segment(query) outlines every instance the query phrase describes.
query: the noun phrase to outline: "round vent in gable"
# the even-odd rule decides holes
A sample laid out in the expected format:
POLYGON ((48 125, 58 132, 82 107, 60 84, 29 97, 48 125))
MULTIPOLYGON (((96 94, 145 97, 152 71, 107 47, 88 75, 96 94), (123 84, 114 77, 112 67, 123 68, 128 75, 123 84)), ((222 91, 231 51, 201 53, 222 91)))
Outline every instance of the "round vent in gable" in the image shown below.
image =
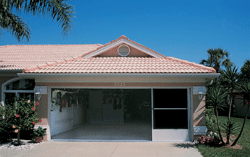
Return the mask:
POLYGON ((122 45, 118 47, 118 51, 119 55, 123 57, 127 56, 130 52, 130 50, 129 46, 125 45, 122 45))

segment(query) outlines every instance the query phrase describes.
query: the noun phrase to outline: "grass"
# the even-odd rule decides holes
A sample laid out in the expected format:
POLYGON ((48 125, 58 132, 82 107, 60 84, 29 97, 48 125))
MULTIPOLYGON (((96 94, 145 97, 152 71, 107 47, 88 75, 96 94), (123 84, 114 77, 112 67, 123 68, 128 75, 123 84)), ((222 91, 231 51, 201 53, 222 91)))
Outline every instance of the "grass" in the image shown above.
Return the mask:
MULTIPOLYGON (((236 149, 224 147, 219 147, 204 145, 198 144, 196 145, 199 150, 204 157, 250 157, 250 119, 247 119, 243 132, 238 142, 238 144, 242 146, 242 149, 236 149)), ((241 128, 244 118, 231 117, 232 120, 235 121, 241 128)), ((219 122, 221 122, 227 120, 228 117, 224 116, 219 116, 219 122)), ((240 130, 234 135, 237 137, 240 130)))

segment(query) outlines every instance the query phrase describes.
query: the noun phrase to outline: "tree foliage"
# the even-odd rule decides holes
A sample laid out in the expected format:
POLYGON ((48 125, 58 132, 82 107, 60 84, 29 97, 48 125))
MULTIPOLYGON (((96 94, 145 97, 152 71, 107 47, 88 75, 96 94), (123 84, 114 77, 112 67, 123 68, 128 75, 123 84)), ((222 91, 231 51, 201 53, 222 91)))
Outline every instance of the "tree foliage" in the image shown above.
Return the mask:
POLYGON ((218 49, 208 49, 207 51, 208 55, 208 59, 207 60, 203 59, 201 59, 203 60, 199 63, 210 67, 212 67, 216 70, 217 74, 220 70, 222 65, 223 66, 228 67, 233 65, 233 64, 229 58, 227 57, 229 57, 229 53, 220 48, 216 48, 218 49))
POLYGON ((208 89, 206 95, 206 103, 208 103, 208 105, 213 107, 215 116, 216 116, 217 129, 220 140, 224 145, 224 142, 222 138, 220 124, 219 125, 218 114, 218 108, 220 108, 224 107, 226 98, 227 97, 227 93, 226 93, 224 88, 221 88, 221 86, 217 84, 216 83, 218 82, 214 82, 208 89))
POLYGON ((241 129, 239 134, 232 145, 233 146, 238 142, 239 138, 240 138, 244 128, 245 124, 248 114, 250 107, 250 82, 249 80, 245 80, 245 78, 243 82, 242 80, 238 86, 238 90, 241 94, 241 95, 243 98, 244 106, 248 107, 247 108, 247 111, 244 113, 246 113, 243 124, 242 125, 241 129))
MULTIPOLYGON (((221 62, 219 61, 216 67, 215 63, 217 60, 211 58, 217 58, 212 55, 210 55, 214 57, 212 57, 205 61, 203 60, 208 66, 214 66, 216 70, 221 73, 220 77, 215 79, 211 82, 206 84, 207 89, 206 98, 206 107, 212 106, 217 120, 217 129, 215 129, 215 119, 213 118, 206 117, 207 126, 212 130, 219 133, 220 139, 223 145, 224 143, 222 139, 220 131, 227 133, 227 139, 226 144, 230 144, 229 143, 230 134, 235 134, 240 128, 240 132, 236 139, 233 143, 232 146, 236 144, 240 137, 244 128, 245 123, 247 118, 248 111, 250 110, 250 60, 246 60, 245 63, 241 69, 241 71, 239 74, 237 68, 228 64, 227 65, 225 70, 221 70, 220 67, 221 62), (239 93, 244 100, 244 106, 247 106, 247 110, 244 121, 241 127, 237 126, 234 122, 230 120, 231 113, 231 109, 233 104, 233 98, 235 93, 239 93), (218 109, 225 108, 225 104, 229 109, 228 116, 228 120, 221 124, 218 123, 218 109)), ((227 58, 228 55, 225 52, 224 54, 227 58)), ((218 54, 223 54, 222 52, 218 54)), ((211 54, 213 53, 208 53, 211 54)))
POLYGON ((228 94, 228 99, 227 103, 229 108, 228 117, 228 121, 224 123, 224 127, 226 131, 227 137, 227 142, 225 143, 229 144, 230 142, 230 134, 234 132, 233 131, 237 130, 237 128, 233 122, 231 121, 230 120, 232 107, 234 94, 235 90, 238 85, 238 79, 239 73, 238 75, 238 70, 235 65, 234 67, 230 66, 231 67, 226 67, 226 70, 221 70, 221 83, 224 88, 228 94))
POLYGON ((248 61, 247 59, 241 69, 241 74, 238 76, 240 76, 240 80, 243 81, 243 80, 246 81, 250 81, 250 59, 248 59, 248 61))
POLYGON ((29 41, 31 33, 29 27, 23 19, 13 13, 13 10, 16 10, 18 12, 30 13, 34 15, 38 15, 40 14, 44 17, 45 13, 51 16, 52 20, 56 20, 62 28, 63 30, 63 34, 67 36, 67 34, 71 28, 72 18, 74 13, 73 6, 67 4, 65 0, 1 0, 0 3, 0 28, 7 31, 11 32, 18 40, 19 41, 25 38, 29 41))

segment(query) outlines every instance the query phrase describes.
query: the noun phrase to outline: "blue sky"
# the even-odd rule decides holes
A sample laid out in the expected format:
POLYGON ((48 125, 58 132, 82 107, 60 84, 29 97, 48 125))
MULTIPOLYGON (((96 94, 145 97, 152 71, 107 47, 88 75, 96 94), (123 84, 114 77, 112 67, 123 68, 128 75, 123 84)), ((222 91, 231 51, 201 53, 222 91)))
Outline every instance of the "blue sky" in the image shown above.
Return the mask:
POLYGON ((53 22, 49 16, 44 17, 27 14, 19 13, 30 27, 32 33, 30 43, 25 40, 20 42, 8 32, 4 32, 0 39, 0 45, 19 45, 58 44, 105 44, 117 38, 122 35, 126 36, 130 39, 154 50, 166 56, 170 56, 198 63, 203 59, 207 59, 208 56, 206 51, 210 48, 221 48, 229 52, 231 61, 239 68, 243 65, 245 60, 250 58, 250 0, 233 1, 227 0, 211 0, 207 1, 203 0, 178 0, 174 1, 130 0, 72 0, 67 3, 75 6, 75 16, 73 19, 72 29, 67 37, 63 37, 62 30, 54 20, 53 22))

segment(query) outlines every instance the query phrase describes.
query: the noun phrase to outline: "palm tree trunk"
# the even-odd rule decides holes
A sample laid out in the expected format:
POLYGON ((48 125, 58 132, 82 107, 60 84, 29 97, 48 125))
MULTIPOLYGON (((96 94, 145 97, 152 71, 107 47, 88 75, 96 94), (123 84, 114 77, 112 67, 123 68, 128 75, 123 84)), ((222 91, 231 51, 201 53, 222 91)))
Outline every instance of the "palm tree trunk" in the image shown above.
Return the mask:
POLYGON ((224 144, 225 144, 222 138, 222 137, 219 126, 218 115, 218 110, 216 105, 214 108, 215 115, 216 113, 217 123, 218 131, 220 139, 223 145, 224 144))
POLYGON ((230 139, 231 129, 232 126, 230 122, 231 113, 232 101, 232 89, 230 92, 230 98, 229 107, 228 120, 228 124, 227 128, 228 126, 227 131, 227 140, 226 144, 229 144, 230 143, 230 139))
POLYGON ((230 121, 231 113, 232 99, 232 92, 234 91, 230 91, 231 92, 230 95, 229 110, 228 119, 228 121, 230 121))
POLYGON ((238 136, 231 146, 234 146, 237 142, 239 139, 243 131, 244 126, 248 115, 249 109, 249 105, 248 103, 247 108, 248 108, 246 114, 246 116, 245 116, 243 124, 240 132, 238 136))

